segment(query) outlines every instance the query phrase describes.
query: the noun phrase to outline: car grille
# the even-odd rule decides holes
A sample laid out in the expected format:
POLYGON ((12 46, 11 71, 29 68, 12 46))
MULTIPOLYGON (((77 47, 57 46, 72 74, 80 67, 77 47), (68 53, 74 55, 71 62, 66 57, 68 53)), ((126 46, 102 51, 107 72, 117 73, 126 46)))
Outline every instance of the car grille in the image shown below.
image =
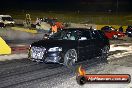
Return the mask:
POLYGON ((43 59, 44 54, 46 50, 46 48, 44 47, 31 47, 31 58, 38 59, 43 59))

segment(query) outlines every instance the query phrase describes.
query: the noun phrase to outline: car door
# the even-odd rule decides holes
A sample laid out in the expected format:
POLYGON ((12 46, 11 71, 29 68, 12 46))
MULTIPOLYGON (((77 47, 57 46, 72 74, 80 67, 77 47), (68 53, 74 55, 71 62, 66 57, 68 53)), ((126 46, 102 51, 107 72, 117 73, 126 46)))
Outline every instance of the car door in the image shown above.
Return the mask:
POLYGON ((78 40, 78 44, 79 56, 81 60, 88 59, 90 59, 92 57, 93 53, 93 49, 91 41, 91 35, 89 30, 86 31, 84 30, 80 32, 82 33, 78 36, 80 36, 78 40))
POLYGON ((91 42, 93 46, 92 45, 93 49, 94 57, 101 55, 100 54, 101 49, 103 45, 103 42, 101 41, 103 41, 98 31, 96 30, 92 30, 92 32, 91 30, 92 38, 91 42))

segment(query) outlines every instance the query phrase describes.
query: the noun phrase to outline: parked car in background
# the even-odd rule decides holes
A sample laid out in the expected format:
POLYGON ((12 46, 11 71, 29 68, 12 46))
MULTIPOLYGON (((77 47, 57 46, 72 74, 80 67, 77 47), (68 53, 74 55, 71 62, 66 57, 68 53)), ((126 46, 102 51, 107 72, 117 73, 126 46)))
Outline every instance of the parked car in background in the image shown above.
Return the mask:
POLYGON ((14 26, 15 23, 13 19, 10 15, 0 15, 0 23, 4 23, 5 26, 14 26))
POLYGON ((128 37, 132 37, 132 26, 128 26, 126 30, 126 34, 128 37))
POLYGON ((62 64, 66 66, 71 66, 75 64, 77 62, 84 60, 90 59, 96 57, 100 57, 102 61, 103 60, 107 60, 107 56, 110 48, 109 40, 108 39, 104 34, 102 31, 98 30, 93 30, 81 28, 67 28, 69 29, 64 29, 54 34, 47 39, 46 40, 42 40, 35 42, 30 45, 29 53, 28 56, 30 60, 38 62, 53 63, 57 63, 62 64))
POLYGON ((102 32, 103 30, 105 34, 109 39, 117 39, 125 36, 126 35, 122 32, 117 31, 114 27, 110 26, 103 26, 105 27, 101 28, 102 32))

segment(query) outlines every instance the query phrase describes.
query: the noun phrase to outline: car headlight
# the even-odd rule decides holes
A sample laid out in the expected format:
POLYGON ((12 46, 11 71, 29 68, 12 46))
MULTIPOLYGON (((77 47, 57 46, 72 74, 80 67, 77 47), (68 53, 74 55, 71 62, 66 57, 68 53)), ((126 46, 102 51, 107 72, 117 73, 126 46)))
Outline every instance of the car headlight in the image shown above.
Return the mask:
POLYGON ((48 52, 51 52, 62 51, 62 48, 60 47, 51 47, 53 48, 49 48, 48 52))
POLYGON ((132 32, 127 32, 130 33, 132 32))
POLYGON ((29 47, 31 48, 31 44, 29 47))
POLYGON ((117 34, 120 36, 122 34, 117 34))

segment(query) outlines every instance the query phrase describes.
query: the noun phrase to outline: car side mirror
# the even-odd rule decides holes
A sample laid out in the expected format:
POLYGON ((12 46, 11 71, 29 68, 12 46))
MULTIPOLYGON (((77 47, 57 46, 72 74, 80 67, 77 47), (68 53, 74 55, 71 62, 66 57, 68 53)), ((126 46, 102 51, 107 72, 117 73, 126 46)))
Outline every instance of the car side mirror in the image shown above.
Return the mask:
POLYGON ((86 37, 82 37, 78 40, 87 40, 87 38, 86 37))
POLYGON ((44 40, 49 38, 49 35, 47 34, 46 33, 43 37, 44 40))

